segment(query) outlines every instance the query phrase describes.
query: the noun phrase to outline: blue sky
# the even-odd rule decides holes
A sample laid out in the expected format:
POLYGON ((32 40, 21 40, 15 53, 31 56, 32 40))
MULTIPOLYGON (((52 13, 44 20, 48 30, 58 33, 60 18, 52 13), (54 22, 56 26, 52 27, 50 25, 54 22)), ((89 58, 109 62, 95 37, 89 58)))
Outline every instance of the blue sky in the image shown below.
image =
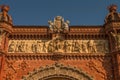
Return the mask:
POLYGON ((5 4, 10 6, 10 9, 9 14, 12 16, 14 25, 48 25, 48 20, 53 20, 55 16, 59 16, 57 15, 63 16, 65 20, 69 20, 70 21, 70 25, 103 25, 104 23, 104 19, 105 17, 108 13, 107 6, 109 6, 111 4, 116 4, 118 7, 118 12, 120 12, 120 0, 0 0, 0 5, 5 4))

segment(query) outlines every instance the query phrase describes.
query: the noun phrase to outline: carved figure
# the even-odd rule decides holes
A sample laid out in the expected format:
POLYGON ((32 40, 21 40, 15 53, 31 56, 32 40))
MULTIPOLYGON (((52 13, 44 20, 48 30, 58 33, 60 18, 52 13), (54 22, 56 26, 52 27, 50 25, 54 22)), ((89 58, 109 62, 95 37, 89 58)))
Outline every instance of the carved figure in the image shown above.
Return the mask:
POLYGON ((8 52, 14 52, 15 50, 14 51, 15 47, 15 43, 16 42, 12 41, 9 46, 8 48, 8 52))
POLYGON ((64 52, 66 52, 70 51, 70 46, 71 46, 69 42, 68 41, 64 41, 64 45, 63 46, 64 52))
POLYGON ((25 52, 25 48, 26 44, 25 46, 25 41, 21 41, 21 45, 20 43, 21 48, 21 52, 25 52))
POLYGON ((47 52, 47 50, 46 41, 42 41, 42 47, 41 45, 42 49, 42 52, 47 52))
POLYGON ((8 15, 9 8, 10 7, 6 5, 2 5, 1 7, 0 5, 1 10, 0 17, 0 21, 4 21, 8 22, 12 24, 12 20, 11 16, 8 15))
POLYGON ((55 52, 57 52, 61 50, 62 49, 61 46, 62 48, 61 41, 58 37, 58 39, 54 40, 54 44, 55 52))
POLYGON ((48 52, 53 52, 54 50, 53 40, 52 42, 51 40, 48 44, 48 52))
POLYGON ((36 42, 33 42, 32 46, 31 47, 33 53, 37 53, 37 46, 36 42))
POLYGON ((19 52, 18 51, 19 42, 17 41, 16 43, 15 52, 19 52))
POLYGON ((74 52, 74 42, 75 44, 74 39, 71 44, 72 48, 71 47, 71 52, 74 52))
POLYGON ((89 52, 95 52, 96 53, 97 52, 95 42, 94 44, 94 40, 89 40, 88 43, 88 48, 89 52))
POLYGON ((41 41, 37 41, 37 52, 41 52, 42 51, 41 48, 41 41))
POLYGON ((18 52, 25 52, 25 42, 23 41, 19 42, 18 40, 17 42, 15 51, 18 52))
POLYGON ((27 43, 25 45, 25 52, 29 52, 30 50, 28 49, 31 49, 27 43))
POLYGON ((82 52, 88 53, 88 50, 87 45, 83 40, 81 45, 82 47, 82 52))
POLYGON ((72 44, 72 52, 81 52, 80 44, 76 41, 73 41, 72 44))

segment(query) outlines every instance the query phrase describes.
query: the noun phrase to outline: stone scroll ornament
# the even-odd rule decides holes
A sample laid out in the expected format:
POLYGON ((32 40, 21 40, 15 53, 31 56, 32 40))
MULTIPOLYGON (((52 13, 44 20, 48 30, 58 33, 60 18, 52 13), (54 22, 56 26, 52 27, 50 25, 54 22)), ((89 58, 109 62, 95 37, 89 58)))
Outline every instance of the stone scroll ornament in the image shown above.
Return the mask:
POLYGON ((54 22, 50 21, 48 21, 50 31, 57 33, 69 31, 69 23, 71 23, 67 20, 65 23, 64 20, 61 16, 58 16, 54 18, 54 22))

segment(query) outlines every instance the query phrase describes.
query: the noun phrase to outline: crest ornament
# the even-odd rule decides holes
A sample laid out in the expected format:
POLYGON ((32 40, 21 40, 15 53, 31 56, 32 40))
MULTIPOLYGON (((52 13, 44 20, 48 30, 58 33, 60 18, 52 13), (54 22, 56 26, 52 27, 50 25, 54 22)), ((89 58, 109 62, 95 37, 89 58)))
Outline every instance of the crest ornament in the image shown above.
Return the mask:
POLYGON ((63 16, 58 16, 54 18, 54 22, 50 21, 48 21, 50 31, 55 33, 68 32, 69 30, 69 23, 70 23, 67 19, 65 23, 64 21, 64 18, 61 17, 63 16))

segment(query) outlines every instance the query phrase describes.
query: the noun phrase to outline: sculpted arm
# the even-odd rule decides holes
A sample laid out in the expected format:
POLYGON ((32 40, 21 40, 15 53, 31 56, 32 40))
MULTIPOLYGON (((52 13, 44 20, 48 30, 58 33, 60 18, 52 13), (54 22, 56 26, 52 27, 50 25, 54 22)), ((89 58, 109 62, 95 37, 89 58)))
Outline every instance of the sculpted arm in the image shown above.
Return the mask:
POLYGON ((114 37, 116 36, 116 34, 112 32, 109 33, 114 37))

